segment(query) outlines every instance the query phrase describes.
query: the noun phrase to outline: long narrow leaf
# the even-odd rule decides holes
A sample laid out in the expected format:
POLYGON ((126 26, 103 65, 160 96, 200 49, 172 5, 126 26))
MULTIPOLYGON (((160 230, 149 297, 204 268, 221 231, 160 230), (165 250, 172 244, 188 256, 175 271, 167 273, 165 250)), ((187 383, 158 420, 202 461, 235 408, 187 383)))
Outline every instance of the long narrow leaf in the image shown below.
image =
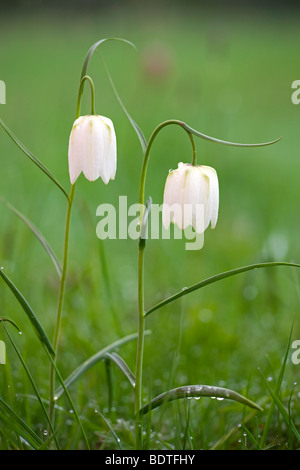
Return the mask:
POLYGON ((57 447, 59 450, 59 444, 56 438, 53 426, 52 425, 51 421, 48 415, 41 396, 37 386, 33 378, 31 373, 28 368, 17 346, 12 337, 4 325, 3 324, 4 329, 22 365, 33 388, 37 399, 39 402, 46 419, 49 426, 51 430, 52 434, 49 439, 53 438, 55 441, 57 447))
POLYGON ((0 197, 0 200, 13 212, 26 224, 42 245, 52 261, 56 269, 59 276, 61 277, 62 271, 62 269, 58 260, 53 250, 45 238, 32 222, 20 212, 11 204, 0 197))
POLYGON ((20 329, 16 323, 14 321, 7 317, 0 317, 0 322, 7 322, 13 325, 17 330, 20 334, 22 333, 20 329))
POLYGON ((94 43, 90 48, 85 58, 82 70, 81 77, 82 79, 86 74, 87 76, 87 71, 89 62, 93 54, 98 47, 105 42, 110 41, 120 41, 126 43, 131 46, 131 47, 136 48, 134 44, 127 40, 122 38, 104 38, 94 43))
POLYGON ((245 425, 244 423, 241 423, 243 429, 247 436, 255 447, 256 450, 262 450, 262 448, 257 440, 251 432, 245 425))
POLYGON ((113 428, 109 422, 99 410, 95 410, 96 414, 102 419, 111 432, 119 448, 119 450, 123 450, 120 439, 115 432, 113 428))
POLYGON ((107 76, 116 98, 129 121, 136 133, 140 141, 140 143, 142 148, 143 154, 145 154, 147 146, 147 142, 145 137, 141 129, 131 116, 127 110, 120 97, 117 91, 111 76, 104 60, 100 53, 99 54, 100 56, 104 66, 107 76))
POLYGON ((259 405, 248 399, 244 397, 236 392, 229 389, 220 387, 204 385, 191 385, 189 386, 185 386, 179 387, 163 393, 158 396, 152 400, 142 408, 140 409, 139 413, 144 414, 160 406, 166 402, 186 398, 193 398, 208 397, 215 398, 230 399, 238 402, 244 405, 249 407, 254 408, 259 411, 262 411, 262 409, 259 405))
POLYGON ((133 387, 135 387, 135 377, 134 375, 122 357, 120 357, 117 353, 113 352, 114 353, 106 353, 106 357, 115 363, 127 378, 132 386, 133 387))
MULTIPOLYGON (((117 349, 121 346, 127 343, 136 339, 138 335, 134 333, 118 340, 98 352, 92 356, 74 370, 68 377, 64 382, 67 388, 79 379, 80 376, 101 360, 105 359, 106 355, 110 352, 117 349)), ((56 400, 63 394, 64 390, 61 386, 55 393, 56 400)), ((148 329, 144 334, 149 334, 148 329)))
POLYGON ((248 144, 246 143, 239 143, 221 140, 204 134, 190 127, 190 126, 183 122, 182 124, 181 124, 183 128, 191 133, 196 136, 208 141, 220 144, 229 146, 242 147, 258 147, 271 145, 281 140, 281 137, 269 142, 261 143, 248 144))
POLYGON ((127 43, 129 45, 135 49, 135 45, 129 41, 121 38, 106 38, 101 40, 100 40, 93 44, 90 48, 86 56, 82 70, 81 79, 87 74, 88 65, 91 58, 94 52, 97 51, 101 59, 109 81, 116 98, 136 133, 140 141, 142 147, 143 155, 145 152, 147 147, 147 143, 144 135, 142 131, 138 125, 131 116, 124 105, 118 93, 111 76, 104 60, 102 56, 99 52, 98 47, 106 41, 115 40, 127 43))
POLYGON ((0 275, 4 281, 10 289, 15 297, 18 301, 21 306, 29 319, 39 338, 46 347, 50 354, 53 356, 55 355, 53 348, 47 336, 30 305, 5 272, 4 271, 2 266, 0 269, 0 275))
MULTIPOLYGON (((279 393, 284 375, 286 365, 290 349, 293 327, 294 326, 292 326, 289 337, 288 343, 287 345, 285 354, 280 371, 276 384, 274 392, 276 396, 279 393)), ((266 421, 263 432, 261 442, 261 446, 264 447, 269 429, 270 428, 273 414, 275 405, 274 399, 271 403, 266 421)))
POLYGON ((6 132, 16 144, 25 154, 28 158, 50 178, 59 188, 67 198, 68 200, 68 195, 64 188, 62 186, 50 171, 31 153, 20 141, 12 132, 0 118, 0 123, 3 128, 6 132))
POLYGON ((288 428, 290 428, 294 434, 297 440, 300 441, 300 435, 294 423, 285 408, 278 396, 272 389, 267 380, 263 375, 261 372, 261 374, 267 387, 269 392, 273 399, 288 428))
POLYGON ((254 264, 238 268, 221 273, 208 278, 181 291, 171 296, 160 302, 145 312, 145 316, 147 316, 156 310, 178 299, 179 298, 206 286, 219 281, 223 279, 255 269, 275 267, 275 266, 279 266, 300 267, 300 264, 291 263, 285 262, 270 262, 264 263, 254 264))
POLYGON ((38 450, 44 446, 44 443, 28 425, 23 421, 7 403, 0 397, 0 413, 1 421, 6 421, 7 427, 13 430, 27 442, 33 449, 38 450))
MULTIPOLYGON (((221 448, 223 448, 224 444, 230 439, 232 439, 235 435, 236 434, 240 434, 241 430, 241 426, 240 423, 235 425, 224 435, 209 449, 212 450, 217 450, 221 448)), ((244 417, 243 418, 243 424, 245 425, 249 422, 256 416, 257 412, 258 411, 252 410, 244 417)), ((264 399, 262 404, 263 408, 267 403, 269 401, 269 397, 265 398, 264 399)))
MULTIPOLYGON (((72 408, 72 411, 81 430, 88 449, 90 449, 89 441, 88 441, 86 433, 79 415, 74 404, 70 394, 69 393, 57 365, 55 360, 51 355, 48 350, 48 349, 45 348, 45 350, 48 355, 49 359, 52 364, 54 368, 58 378, 61 384, 62 388, 66 395, 72 408)), ((57 400, 57 396, 55 396, 55 400, 57 400)))

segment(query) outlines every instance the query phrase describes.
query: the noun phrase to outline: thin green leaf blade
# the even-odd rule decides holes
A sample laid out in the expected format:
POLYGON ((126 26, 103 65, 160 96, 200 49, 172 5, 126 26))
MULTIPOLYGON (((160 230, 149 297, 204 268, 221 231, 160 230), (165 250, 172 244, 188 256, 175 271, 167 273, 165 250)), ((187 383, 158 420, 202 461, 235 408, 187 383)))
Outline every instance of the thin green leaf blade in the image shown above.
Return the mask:
MULTIPOLYGON (((124 337, 111 344, 103 349, 99 351, 84 362, 75 369, 67 378, 64 382, 66 388, 70 387, 73 383, 77 381, 81 376, 93 366, 101 360, 105 359, 106 355, 110 352, 117 349, 121 346, 131 341, 136 340, 138 336, 137 333, 135 333, 124 337)), ((56 400, 63 394, 64 390, 62 387, 59 387, 55 393, 56 400)), ((145 334, 149 334, 149 330, 145 330, 145 334)))
POLYGON ((117 435, 110 423, 98 409, 95 410, 95 411, 98 416, 99 414, 99 416, 103 421, 109 429, 111 432, 119 448, 119 450, 123 450, 120 438, 117 435))
POLYGON ((233 400, 240 403, 244 405, 255 409, 262 412, 262 408, 257 404, 241 395, 236 392, 226 388, 206 385, 191 385, 189 386, 184 386, 173 389, 163 393, 156 397, 138 411, 142 415, 160 406, 164 403, 180 399, 191 398, 198 398, 205 397, 227 399, 233 400))
POLYGON ((155 305, 145 312, 145 316, 147 316, 156 310, 172 302, 201 288, 219 281, 251 270, 265 268, 269 268, 279 266, 295 267, 299 268, 300 264, 285 262, 270 262, 266 263, 262 263, 254 264, 233 269, 210 277, 202 281, 180 291, 176 293, 155 305))
MULTIPOLYGON (((60 372, 56 363, 56 361, 49 352, 47 348, 45 348, 45 350, 48 355, 49 359, 53 366, 57 375, 57 376, 66 395, 72 408, 72 411, 81 430, 88 449, 90 450, 90 447, 88 439, 85 430, 83 426, 81 417, 80 417, 74 404, 71 396, 67 388, 60 372)), ((57 396, 55 396, 54 399, 57 400, 57 396)))
POLYGON ((283 404, 277 394, 271 387, 267 380, 261 372, 261 374, 270 394, 288 427, 289 429, 290 427, 295 436, 298 441, 300 441, 300 434, 297 429, 294 423, 291 419, 283 404))
POLYGON ((98 47, 105 42, 110 41, 120 41, 126 43, 132 47, 136 49, 135 45, 131 42, 125 39, 121 38, 104 38, 100 40, 99 40, 92 45, 88 51, 86 55, 82 69, 81 78, 83 78, 86 74, 87 76, 87 72, 89 61, 90 61, 93 54, 98 47))
POLYGON ((4 271, 3 267, 0 267, 0 275, 15 297, 23 309, 30 321, 40 340, 44 344, 51 355, 54 357, 55 353, 51 344, 51 343, 31 307, 25 298, 4 271))
POLYGON ((11 324, 16 328, 20 335, 22 333, 20 329, 16 323, 11 319, 7 317, 0 317, 0 322, 7 322, 11 324))
POLYGON ((37 435, 16 413, 0 396, 0 416, 2 421, 6 422, 9 429, 12 429, 26 441, 33 449, 38 450, 44 446, 44 442, 37 435))
MULTIPOLYGON (((19 359, 31 384, 34 390, 36 398, 40 404, 41 407, 50 428, 52 433, 52 436, 55 441, 57 447, 59 450, 59 444, 56 438, 53 426, 51 421, 48 415, 45 407, 40 393, 31 373, 24 360, 21 353, 18 348, 15 342, 9 332, 3 324, 6 333, 19 359)), ((51 439, 49 436, 49 443, 51 439)))
POLYGON ((102 58, 101 54, 99 54, 103 63, 109 81, 115 96, 121 107, 124 113, 125 114, 136 133, 139 139, 142 148, 143 154, 145 154, 147 147, 147 142, 145 137, 140 127, 139 126, 131 116, 127 110, 120 97, 115 86, 111 76, 103 58, 102 58))
POLYGON ((183 122, 182 124, 181 124, 183 128, 189 132, 190 132, 196 136, 208 141, 228 146, 243 147, 258 147, 271 145, 281 140, 282 137, 276 139, 272 141, 261 143, 247 144, 249 143, 239 143, 221 140, 204 134, 190 127, 190 126, 183 122))
POLYGON ((44 248, 46 252, 49 256, 53 263, 60 278, 62 273, 62 269, 58 260, 58 259, 53 250, 50 246, 46 239, 33 223, 23 214, 15 208, 12 204, 0 197, 0 200, 14 213, 24 222, 36 237, 44 248))
POLYGON ((21 142, 13 133, 1 119, 0 120, 0 124, 2 127, 10 137, 32 162, 50 178, 59 188, 67 198, 68 200, 68 195, 64 188, 62 186, 50 171, 31 153, 21 142))
MULTIPOLYGON (((290 349, 291 341, 292 337, 293 325, 292 325, 284 358, 283 359, 282 364, 276 384, 274 392, 277 396, 279 393, 283 379, 288 356, 290 349)), ((275 405, 275 401, 273 400, 269 409, 269 410, 261 440, 261 444, 262 448, 265 445, 268 432, 270 428, 273 414, 275 405)), ((262 373, 261 374, 265 381, 265 379, 262 373)))
POLYGON ((112 352, 114 353, 106 353, 106 357, 115 363, 127 378, 134 389, 135 385, 135 377, 131 370, 122 357, 117 354, 118 353, 112 352))
POLYGON ((122 38, 105 38, 98 41, 91 46, 86 56, 83 66, 82 70, 81 79, 87 74, 88 65, 94 52, 97 51, 101 59, 109 81, 115 96, 120 105, 122 109, 136 133, 140 141, 143 153, 144 154, 146 150, 147 146, 147 142, 145 137, 142 131, 138 125, 131 116, 127 110, 120 97, 119 93, 118 93, 111 76, 104 60, 102 56, 99 52, 98 47, 104 43, 104 42, 114 40, 123 42, 127 44, 136 49, 135 45, 131 42, 122 38))

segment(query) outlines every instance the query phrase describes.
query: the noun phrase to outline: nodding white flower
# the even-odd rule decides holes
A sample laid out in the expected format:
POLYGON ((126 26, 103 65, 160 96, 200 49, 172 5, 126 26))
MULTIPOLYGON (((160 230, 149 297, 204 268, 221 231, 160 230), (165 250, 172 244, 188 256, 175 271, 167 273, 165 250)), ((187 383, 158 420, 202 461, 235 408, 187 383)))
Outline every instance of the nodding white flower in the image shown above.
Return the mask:
POLYGON ((94 181, 100 177, 106 185, 110 180, 115 178, 117 162, 116 153, 116 137, 114 127, 112 122, 109 118, 97 115, 88 115, 77 118, 73 125, 69 140, 69 149, 68 153, 69 165, 69 170, 71 183, 73 185, 82 171, 89 181, 94 181))
POLYGON ((165 184, 162 218, 165 229, 169 228, 170 223, 177 224, 182 231, 191 225, 197 233, 203 233, 210 223, 213 229, 217 222, 219 206, 219 187, 217 173, 213 168, 206 166, 196 166, 189 164, 179 163, 177 169, 170 171, 165 184))

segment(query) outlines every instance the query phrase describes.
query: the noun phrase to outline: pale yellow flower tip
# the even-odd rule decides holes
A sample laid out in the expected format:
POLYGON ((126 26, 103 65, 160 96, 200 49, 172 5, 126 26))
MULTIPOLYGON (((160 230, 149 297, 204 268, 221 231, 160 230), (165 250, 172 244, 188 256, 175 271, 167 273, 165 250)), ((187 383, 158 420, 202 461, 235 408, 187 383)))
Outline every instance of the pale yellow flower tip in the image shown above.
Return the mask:
POLYGON ((82 171, 89 181, 96 181, 100 176, 106 185, 110 180, 115 178, 117 163, 116 140, 116 136, 113 124, 109 118, 97 115, 82 116, 75 120, 70 134, 68 155, 69 165, 69 171, 71 184, 74 184, 82 171))
POLYGON ((182 231, 189 226, 192 226, 197 233, 203 233, 210 224, 213 229, 216 225, 218 216, 219 204, 219 187, 217 173, 213 168, 206 166, 194 166, 190 164, 179 163, 177 169, 170 171, 165 184, 162 218, 165 229, 169 228, 170 223, 177 224, 182 231))

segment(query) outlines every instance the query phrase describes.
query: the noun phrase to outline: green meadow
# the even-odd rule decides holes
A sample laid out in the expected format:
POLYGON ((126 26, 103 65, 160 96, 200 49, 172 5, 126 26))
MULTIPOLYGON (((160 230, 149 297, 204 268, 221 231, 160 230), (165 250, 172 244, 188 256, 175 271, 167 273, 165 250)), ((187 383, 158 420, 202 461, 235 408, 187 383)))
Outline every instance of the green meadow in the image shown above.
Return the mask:
MULTIPOLYGON (((99 49, 123 104, 148 139, 159 122, 175 118, 207 135, 231 142, 256 143, 282 139, 273 145, 254 148, 230 147, 195 138, 198 163, 216 168, 220 189, 219 217, 215 230, 206 229, 202 250, 185 250, 185 239, 148 239, 145 248, 145 311, 176 293, 214 275, 245 266, 273 262, 300 263, 299 231, 300 107, 292 103, 292 82, 298 79, 299 20, 292 14, 254 12, 210 12, 199 10, 184 13, 116 11, 109 14, 4 14, 0 20, 0 79, 6 83, 6 104, 0 105, 0 118, 25 147, 43 163, 69 193, 68 140, 75 117, 79 81, 84 58, 91 45, 100 39, 115 37, 131 40, 137 50, 119 41, 106 42, 99 49)), ((206 397, 176 400, 164 403, 144 416, 143 436, 145 449, 299 449, 300 366, 293 343, 300 339, 300 270, 290 266, 268 266, 225 278, 183 296, 147 316, 143 376, 143 405, 169 389, 197 384, 229 388, 261 406, 262 412, 234 400, 206 397)), ((96 113, 111 118, 116 130, 118 167, 115 180, 106 185, 100 179, 92 183, 81 175, 76 185, 70 229, 68 266, 57 365, 63 380, 87 360, 111 344, 137 332, 138 239, 100 239, 96 235, 98 205, 113 204, 119 216, 119 196, 127 196, 128 205, 137 203, 143 155, 138 137, 115 96, 99 54, 94 53, 87 70, 95 83, 96 113)), ((6 344, 6 363, 0 365, 0 450, 39 448, 86 449, 88 440, 91 449, 135 449, 134 394, 127 374, 106 354, 67 388, 77 413, 65 392, 56 400, 54 440, 42 407, 48 409, 50 359, 33 324, 8 285, 0 277, 0 339, 6 344)), ((10 204, 37 228, 62 263, 67 200, 57 186, 37 167, 0 126, 0 266, 29 303, 45 333, 53 340, 59 291, 59 276, 46 250, 24 220, 6 203, 10 204)), ((160 133, 151 150, 144 197, 162 205, 164 186, 169 170, 177 168, 179 162, 191 163, 190 141, 179 126, 169 126, 160 133)), ((137 344, 135 337, 115 350, 134 374, 137 344)), ((90 113, 90 93, 86 85, 82 99, 82 114, 90 113)))

